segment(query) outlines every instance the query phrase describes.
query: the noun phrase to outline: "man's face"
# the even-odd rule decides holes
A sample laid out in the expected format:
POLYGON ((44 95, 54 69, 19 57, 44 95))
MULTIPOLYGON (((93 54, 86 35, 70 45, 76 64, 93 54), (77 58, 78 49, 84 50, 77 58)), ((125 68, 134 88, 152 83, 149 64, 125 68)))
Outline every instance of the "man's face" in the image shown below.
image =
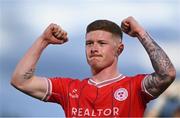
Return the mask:
POLYGON ((105 68, 111 65, 116 61, 117 61, 118 55, 118 49, 119 43, 113 39, 112 33, 105 31, 99 30, 95 30, 97 31, 92 31, 86 34, 86 56, 88 64, 94 69, 100 69, 100 70, 105 68))

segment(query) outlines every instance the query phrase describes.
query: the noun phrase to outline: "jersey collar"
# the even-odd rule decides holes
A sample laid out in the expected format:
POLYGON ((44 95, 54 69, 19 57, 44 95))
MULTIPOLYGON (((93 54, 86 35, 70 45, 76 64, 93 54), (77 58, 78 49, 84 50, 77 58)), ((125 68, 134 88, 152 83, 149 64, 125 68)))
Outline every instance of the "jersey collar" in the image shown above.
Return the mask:
POLYGON ((100 88, 107 85, 111 84, 120 80, 126 77, 121 74, 116 77, 111 79, 105 80, 101 82, 95 82, 91 77, 88 81, 88 84, 93 85, 99 88, 100 88))

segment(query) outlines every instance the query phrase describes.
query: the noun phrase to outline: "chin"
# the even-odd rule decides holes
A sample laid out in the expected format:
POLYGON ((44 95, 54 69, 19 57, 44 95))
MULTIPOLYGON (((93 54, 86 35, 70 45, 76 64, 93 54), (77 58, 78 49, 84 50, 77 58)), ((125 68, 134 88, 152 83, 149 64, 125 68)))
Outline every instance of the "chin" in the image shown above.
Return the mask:
POLYGON ((98 60, 92 60, 88 62, 88 63, 91 68, 91 69, 96 70, 100 70, 104 68, 104 64, 103 66, 102 63, 98 60))
POLYGON ((103 66, 98 64, 91 64, 90 67, 94 70, 102 70, 103 68, 103 66))

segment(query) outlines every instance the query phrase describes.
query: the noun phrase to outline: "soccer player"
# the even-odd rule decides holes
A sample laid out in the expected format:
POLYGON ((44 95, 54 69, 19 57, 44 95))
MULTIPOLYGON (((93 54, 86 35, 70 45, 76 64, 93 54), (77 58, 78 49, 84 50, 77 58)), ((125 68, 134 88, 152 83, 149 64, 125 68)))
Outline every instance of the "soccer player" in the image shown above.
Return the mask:
POLYGON ((67 33, 59 26, 55 24, 50 24, 39 38, 35 42, 18 64, 12 76, 11 84, 19 90, 35 98, 48 102, 52 102, 60 104, 64 110, 66 116, 69 117, 134 117, 132 116, 142 117, 147 103, 156 98, 174 81, 176 74, 175 68, 166 54, 161 48, 139 24, 133 17, 128 17, 122 21, 121 28, 116 24, 111 21, 105 20, 96 20, 87 26, 86 35, 86 56, 88 64, 91 68, 92 76, 81 81, 77 79, 60 77, 53 78, 39 77, 34 75, 35 68, 41 54, 46 47, 51 44, 62 44, 68 41, 67 33), (124 47, 122 41, 122 31, 132 37, 136 37, 144 47, 148 54, 153 66, 154 70, 151 74, 138 74, 134 76, 126 76, 120 73, 117 66, 119 56, 122 52, 124 47))

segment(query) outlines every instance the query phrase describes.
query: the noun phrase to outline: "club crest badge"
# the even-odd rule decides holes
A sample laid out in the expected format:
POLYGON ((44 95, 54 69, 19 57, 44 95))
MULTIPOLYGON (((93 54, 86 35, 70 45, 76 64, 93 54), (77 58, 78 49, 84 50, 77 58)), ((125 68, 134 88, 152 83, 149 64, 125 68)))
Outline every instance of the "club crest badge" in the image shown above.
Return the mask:
POLYGON ((119 101, 125 101, 123 100, 127 99, 128 95, 128 91, 124 88, 120 88, 116 90, 114 94, 115 99, 119 101))
POLYGON ((69 96, 72 98, 79 98, 79 95, 77 94, 78 90, 77 89, 73 89, 71 93, 69 93, 69 96))

